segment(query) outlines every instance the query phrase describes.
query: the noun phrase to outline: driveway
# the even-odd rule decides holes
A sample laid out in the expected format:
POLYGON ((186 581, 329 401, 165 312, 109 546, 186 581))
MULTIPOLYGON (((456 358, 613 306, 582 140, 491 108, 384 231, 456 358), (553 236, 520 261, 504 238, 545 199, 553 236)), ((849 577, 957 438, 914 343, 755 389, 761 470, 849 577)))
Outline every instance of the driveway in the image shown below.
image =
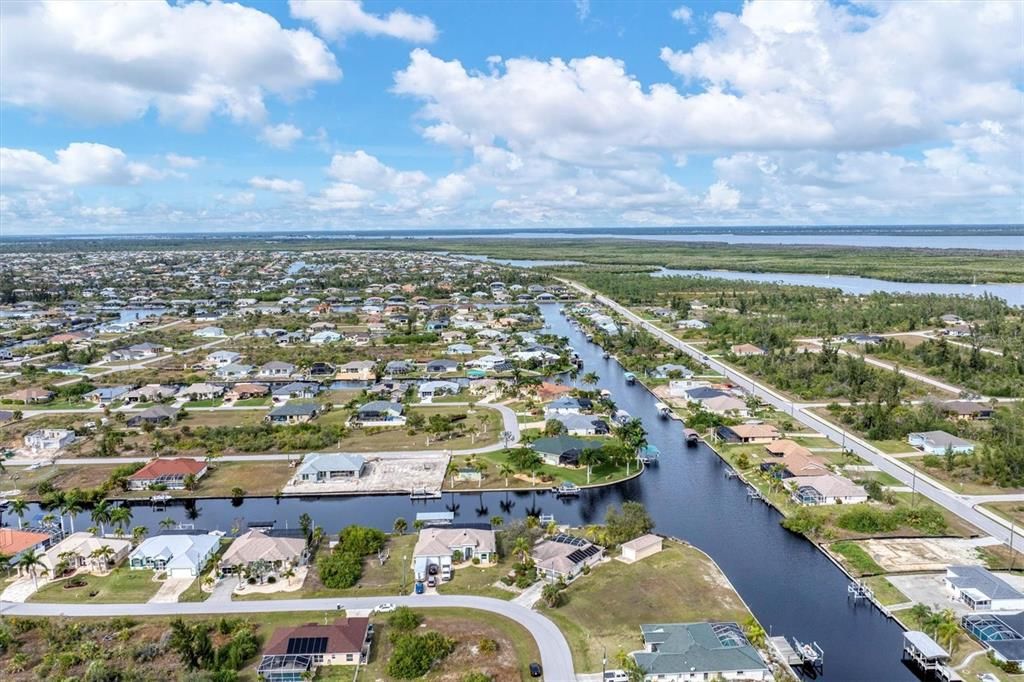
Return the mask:
POLYGON ((191 585, 195 578, 168 578, 164 580, 156 594, 149 600, 149 604, 177 603, 179 595, 183 592, 191 585))
MULTIPOLYGON (((17 579, 8 586, 0 595, 0 600, 7 602, 14 602, 23 603, 37 590, 32 580, 31 576, 24 576, 17 579)), ((47 582, 45 578, 37 578, 39 586, 43 585, 47 582)))
POLYGON ((464 608, 482 610, 500 615, 523 625, 533 636, 539 649, 546 679, 561 681, 575 680, 571 651, 563 634, 550 620, 538 613, 517 604, 493 598, 459 595, 418 595, 406 596, 248 601, 228 602, 203 602, 128 604, 54 604, 39 603, 13 604, 7 602, 0 604, 0 611, 8 615, 49 617, 58 616, 71 617, 162 616, 283 612, 335 612, 338 604, 351 611, 370 609, 384 601, 400 605, 422 608, 464 608))

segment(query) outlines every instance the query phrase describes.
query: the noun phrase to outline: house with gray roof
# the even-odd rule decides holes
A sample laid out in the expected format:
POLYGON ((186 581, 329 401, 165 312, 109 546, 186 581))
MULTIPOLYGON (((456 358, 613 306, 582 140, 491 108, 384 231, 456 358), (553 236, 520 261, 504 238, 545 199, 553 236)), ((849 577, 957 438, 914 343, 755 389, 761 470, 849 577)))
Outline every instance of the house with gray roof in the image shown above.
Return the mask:
POLYGON ((293 424, 309 422, 315 418, 320 412, 320 407, 318 404, 309 402, 289 402, 272 409, 264 419, 273 424, 293 424))
POLYGON ((1024 609, 1024 594, 1002 579, 981 566, 962 565, 948 567, 944 579, 945 586, 953 593, 953 598, 967 605, 970 609, 980 611, 1004 611, 1024 609))
POLYGON ((941 455, 951 452, 955 454, 973 454, 975 447, 974 443, 943 431, 930 431, 926 432, 908 433, 908 444, 918 448, 927 454, 936 455, 941 455))
POLYGON ((311 483, 321 483, 339 479, 348 479, 359 478, 365 466, 365 460, 362 456, 337 453, 311 453, 306 455, 300 465, 294 478, 294 482, 311 483))
POLYGON ((366 403, 358 408, 355 418, 359 423, 386 423, 399 425, 405 423, 404 412, 404 406, 400 403, 392 401, 377 400, 366 403))
POLYGON ((640 626, 645 649, 631 654, 638 666, 644 671, 644 681, 675 682, 716 679, 729 680, 773 680, 770 669, 756 649, 752 646, 737 623, 725 622, 701 623, 645 624, 640 626))

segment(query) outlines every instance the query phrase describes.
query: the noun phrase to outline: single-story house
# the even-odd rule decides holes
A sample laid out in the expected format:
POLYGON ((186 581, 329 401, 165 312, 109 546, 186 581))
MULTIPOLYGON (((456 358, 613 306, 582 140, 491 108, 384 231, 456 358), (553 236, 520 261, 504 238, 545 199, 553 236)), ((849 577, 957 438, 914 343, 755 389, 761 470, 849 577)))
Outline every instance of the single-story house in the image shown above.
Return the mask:
POLYGON ((253 366, 245 363, 231 363, 219 367, 214 370, 214 376, 219 379, 239 379, 250 375, 253 370, 253 366))
POLYGON ((207 472, 207 465, 202 461, 190 458, 158 458, 151 461, 136 472, 127 478, 129 490, 144 490, 149 489, 155 485, 162 485, 171 490, 180 490, 185 488, 185 479, 190 475, 199 481, 207 472))
POLYGON ((938 409, 951 417, 962 419, 975 420, 983 420, 991 418, 995 411, 991 404, 968 401, 948 401, 937 404, 938 409))
POLYGON ((621 557, 623 560, 631 563, 653 555, 661 551, 663 547, 663 537, 649 533, 638 537, 621 545, 621 557))
POLYGON ((270 568, 269 573, 276 573, 287 567, 303 566, 309 558, 305 539, 300 537, 286 537, 270 536, 260 530, 253 529, 235 539, 225 552, 219 563, 219 569, 222 574, 236 574, 240 569, 250 567, 257 562, 263 562, 263 566, 270 568))
POLYGON ((215 326, 209 326, 196 330, 191 334, 194 336, 204 338, 217 338, 224 337, 225 333, 223 328, 215 326))
POLYGON ((305 456, 298 468, 293 482, 325 482, 337 479, 349 479, 358 478, 362 473, 365 466, 365 459, 361 456, 336 453, 332 454, 310 453, 305 456))
POLYGON ((970 609, 980 611, 1007 611, 1024 609, 1024 594, 999 577, 993 574, 984 567, 968 565, 948 566, 943 584, 953 593, 953 598, 966 604, 970 609))
POLYGON ((316 671, 320 666, 357 665, 369 660, 372 637, 368 617, 349 617, 338 619, 333 624, 320 624, 312 623, 295 627, 283 627, 275 630, 263 652, 257 671, 259 678, 268 682, 302 682, 316 676, 316 671))
POLYGON ((178 410, 168 405, 161 404, 157 404, 131 416, 126 423, 129 427, 137 427, 145 424, 160 425, 172 422, 176 420, 178 414, 178 410))
POLYGON ((794 501, 800 504, 815 505, 838 504, 856 504, 868 501, 868 493, 864 488, 841 476, 829 473, 823 475, 794 477, 790 480, 795 482, 796 489, 792 496, 794 501))
POLYGON ((297 368, 294 364, 280 361, 270 361, 260 366, 255 374, 262 378, 274 378, 289 377, 296 372, 297 368))
POLYGON ((384 368, 384 373, 391 376, 409 374, 415 371, 415 366, 411 361, 399 360, 387 362, 384 368))
POLYGON ((471 345, 464 343, 457 343, 448 345, 445 352, 450 355, 469 355, 475 351, 471 345))
POLYGON ((553 465, 574 466, 578 463, 580 454, 586 449, 601 447, 602 443, 563 434, 558 436, 537 439, 529 446, 536 452, 541 455, 545 463, 553 465))
POLYGON ((573 414, 566 415, 558 415, 553 418, 564 425, 567 434, 571 436, 587 436, 608 435, 610 432, 610 428, 607 422, 600 418, 593 415, 573 414))
POLYGON ((459 363, 455 361, 446 359, 436 359, 428 362, 425 366, 425 371, 429 373, 447 373, 457 371, 459 367, 459 363))
POLYGON ((119 386, 99 387, 83 395, 83 398, 87 401, 98 404, 108 404, 114 401, 122 398, 131 391, 131 386, 119 386))
POLYGON ((425 580, 428 574, 429 566, 434 565, 438 566, 442 580, 450 580, 452 564, 457 562, 453 557, 457 551, 462 561, 469 561, 476 556, 483 565, 497 560, 496 540, 494 531, 475 528, 425 528, 420 531, 413 553, 414 572, 417 580, 425 580))
POLYGON ((4 401, 28 404, 44 403, 53 400, 55 393, 45 389, 30 387, 21 389, 0 396, 4 401))
POLYGON ((201 382, 189 386, 182 389, 176 396, 190 401, 201 401, 214 400, 222 396, 225 391, 223 386, 201 382))
POLYGON ((72 444, 76 438, 75 432, 67 429, 39 429, 24 436, 24 443, 26 447, 35 450, 58 450, 66 447, 72 444))
POLYGON ((315 377, 328 377, 333 376, 337 373, 337 369, 333 364, 326 362, 314 362, 308 368, 307 373, 310 378, 315 377))
POLYGON ((1024 611, 1014 613, 970 613, 963 616, 960 622, 966 631, 984 645, 995 658, 999 661, 1024 665, 1024 615, 1024 611))
POLYGON ((645 649, 630 654, 643 672, 645 682, 693 682, 709 680, 773 680, 773 674, 757 650, 747 639, 741 626, 731 622, 696 622, 698 623, 642 624, 640 627, 645 649))
POLYGON ((204 363, 209 366, 221 367, 239 362, 243 356, 240 353, 226 350, 218 350, 210 353, 206 356, 204 363))
POLYGON ((230 399, 240 400, 244 400, 265 397, 271 392, 269 388, 266 384, 252 383, 239 383, 232 386, 231 390, 227 392, 226 397, 230 399))
POLYGON ((604 557, 604 548, 594 544, 585 539, 565 534, 558 534, 535 545, 531 551, 539 576, 551 581, 563 580, 568 583, 581 574, 584 568, 598 563, 604 557))
POLYGON ((45 551, 42 557, 43 562, 50 579, 56 578, 55 569, 66 556, 71 569, 89 567, 94 571, 104 571, 121 562, 130 552, 132 545, 131 540, 112 538, 98 537, 88 532, 75 532, 45 551), (103 549, 110 547, 109 552, 103 549))
POLYGON ((693 371, 684 365, 669 363, 657 366, 650 375, 654 378, 664 379, 671 378, 681 378, 686 379, 690 378, 694 375, 693 371))
POLYGON ((545 381, 536 387, 536 392, 538 399, 544 402, 550 401, 570 393, 574 390, 573 387, 569 386, 545 381))
POLYGON ((568 396, 564 396, 554 400, 545 406, 545 418, 551 418, 557 415, 580 414, 584 411, 584 406, 578 399, 568 396))
POLYGON ((717 435, 726 442, 731 443, 768 443, 780 437, 779 430, 775 426, 768 424, 741 424, 730 426, 720 426, 717 430, 717 435))
POLYGON ((291 399, 310 399, 314 398, 319 394, 321 387, 319 383, 315 382, 294 382, 272 389, 271 393, 274 401, 279 401, 291 399))
POLYGON ((46 367, 46 371, 50 373, 60 374, 68 376, 81 374, 85 368, 85 365, 72 362, 60 362, 46 367))
POLYGON ((329 330, 325 330, 313 334, 309 339, 310 343, 316 345, 323 345, 340 341, 343 338, 341 334, 337 332, 329 330))
POLYGON ((756 356, 764 355, 767 352, 762 348, 752 344, 745 343, 731 346, 730 350, 732 354, 739 357, 756 356))
POLYGON ((378 400, 365 403, 357 408, 356 421, 360 423, 374 423, 381 422, 397 424, 404 423, 404 406, 399 402, 378 400))
POLYGON ((129 567, 134 570, 147 569, 166 572, 169 578, 197 577, 206 564, 214 557, 221 541, 218 536, 206 534, 191 535, 187 534, 170 534, 148 537, 129 555, 129 567))
POLYGON ((44 551, 52 543, 53 537, 48 533, 0 527, 0 556, 9 557, 7 561, 9 566, 15 566, 22 554, 29 550, 40 552, 44 551))
POLYGON ((337 367, 337 376, 341 379, 352 380, 369 381, 374 379, 374 372, 375 362, 368 360, 361 361, 351 361, 337 367))
POLYGON ((178 390, 176 387, 156 384, 149 384, 124 394, 123 399, 127 403, 161 402, 162 400, 174 397, 178 390))
POLYGON ((316 418, 320 412, 321 406, 315 403, 309 402, 299 402, 291 401, 271 409, 265 418, 265 421, 275 424, 289 424, 306 423, 316 418))
POLYGON ((973 454, 976 444, 943 431, 930 431, 928 432, 917 432, 908 434, 908 443, 912 446, 918 448, 927 454, 936 455, 941 455, 951 452, 955 454, 973 454))
POLYGON ((852 333, 842 336, 842 340, 847 342, 865 346, 870 345, 875 345, 881 343, 884 339, 884 337, 875 334, 861 333, 852 333))
POLYGON ((825 459, 814 455, 807 449, 792 441, 782 439, 766 446, 766 452, 780 459, 762 461, 760 467, 762 471, 774 474, 777 478, 786 479, 796 477, 823 476, 831 473, 825 459))
POLYGON ((109 362, 113 361, 134 360, 138 360, 155 357, 161 352, 165 351, 165 346, 155 343, 145 342, 118 349, 113 350, 103 356, 103 360, 109 362))
POLYGON ((455 395, 459 393, 461 389, 461 385, 455 382, 439 380, 434 381, 427 381, 420 383, 417 390, 420 399, 431 398, 436 396, 451 395, 455 395))

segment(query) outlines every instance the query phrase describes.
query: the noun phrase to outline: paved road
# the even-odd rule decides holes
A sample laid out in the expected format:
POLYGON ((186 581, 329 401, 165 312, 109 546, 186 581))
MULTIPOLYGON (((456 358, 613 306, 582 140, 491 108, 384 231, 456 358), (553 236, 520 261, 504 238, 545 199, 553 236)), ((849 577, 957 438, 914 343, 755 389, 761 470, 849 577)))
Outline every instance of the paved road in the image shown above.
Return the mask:
MULTIPOLYGON (((399 458, 412 456, 445 455, 457 456, 486 453, 503 449, 506 443, 499 435, 499 441, 488 445, 460 450, 426 450, 357 452, 347 453, 366 456, 368 454, 384 458, 399 458)), ((510 433, 509 445, 519 442, 521 437, 519 424, 515 411, 505 405, 494 403, 476 403, 477 407, 497 410, 501 414, 503 421, 503 430, 510 433)), ((286 461, 302 459, 303 453, 253 453, 245 454, 224 455, 217 458, 217 462, 286 461)), ((87 457, 83 458, 58 458, 55 463, 63 465, 75 465, 141 463, 149 462, 152 457, 120 457, 114 458, 87 457)), ((3 462, 9 466, 27 466, 40 462, 40 458, 30 458, 16 457, 3 462)), ((437 403, 437 405, 457 405, 460 403, 437 403)), ((50 410, 49 413, 60 413, 60 410, 50 410)), ((236 408, 240 410, 250 410, 253 408, 236 408)), ((189 408, 190 411, 205 408, 189 408)), ((232 409, 220 407, 211 409, 232 409)), ((194 459, 205 459, 200 456, 194 459)))
POLYGON ((976 507, 970 498, 957 495, 936 481, 876 449, 868 443, 756 381, 745 374, 705 354, 701 349, 694 347, 644 319, 613 300, 570 280, 560 280, 595 299, 665 342, 702 362, 782 412, 790 414, 804 425, 824 434, 832 441, 840 444, 919 493, 1004 543, 1010 544, 1011 528, 1006 521, 985 509, 976 507))
POLYGON ((72 617, 161 616, 281 612, 334 612, 339 604, 350 610, 371 609, 383 602, 425 608, 453 607, 481 610, 500 615, 519 623, 531 633, 539 649, 546 679, 563 682, 575 679, 571 652, 565 637, 550 620, 536 612, 511 602, 492 598, 460 595, 420 595, 412 596, 247 601, 125 604, 65 604, 0 602, 0 612, 6 615, 51 617, 62 616, 72 617))

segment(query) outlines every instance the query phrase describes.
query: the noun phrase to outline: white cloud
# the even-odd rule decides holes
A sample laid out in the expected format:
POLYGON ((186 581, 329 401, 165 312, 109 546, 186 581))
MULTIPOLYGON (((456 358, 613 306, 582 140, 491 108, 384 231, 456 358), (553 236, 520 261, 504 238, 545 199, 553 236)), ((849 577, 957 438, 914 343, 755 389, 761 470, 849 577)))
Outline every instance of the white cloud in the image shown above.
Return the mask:
POLYGON ((681 5, 671 12, 671 16, 672 18, 685 24, 690 24, 693 18, 693 13, 692 9, 685 5, 681 5))
POLYGON ((332 158, 328 174, 336 180, 364 187, 374 191, 403 191, 414 190, 429 184, 429 177, 421 171, 398 171, 382 163, 375 157, 361 150, 355 152, 335 154, 332 158))
POLYGON ((198 166, 202 163, 202 159, 173 153, 169 153, 165 155, 166 162, 172 167, 180 169, 185 168, 194 168, 198 166))
POLYGON ((429 17, 412 15, 400 9, 383 16, 367 13, 363 8, 361 0, 334 1, 328 0, 289 0, 290 13, 295 18, 311 21, 317 28, 319 34, 331 39, 339 39, 351 34, 365 34, 371 36, 382 35, 417 43, 431 43, 437 38, 437 29, 429 17))
POLYGON ((225 115, 236 121, 262 123, 266 116, 265 97, 269 94, 291 98, 320 82, 337 80, 341 75, 333 54, 321 40, 308 31, 284 29, 272 16, 241 4, 216 2, 102 2, 98 0, 86 3, 60 2, 4 3, 4 38, 0 43, 0 61, 5 65, 0 97, 5 104, 43 111, 54 111, 81 120, 103 124, 138 119, 154 108, 162 120, 190 129, 201 128, 211 115, 225 115))
POLYGON ((295 142, 303 137, 303 133, 301 129, 291 124, 285 123, 264 126, 261 132, 261 139, 271 146, 278 149, 289 149, 295 142))
POLYGON ((584 21, 590 16, 591 6, 590 0, 575 0, 575 4, 578 20, 584 21))
POLYGON ((124 217, 126 213, 125 209, 115 206, 99 205, 97 206, 82 206, 77 210, 78 214, 84 217, 101 219, 120 218, 124 217))
POLYGON ((710 186, 703 201, 704 205, 715 211, 730 210, 736 209, 739 205, 741 197, 741 193, 723 181, 719 181, 710 186))
POLYGON ((252 188, 279 193, 290 194, 300 194, 304 192, 304 185, 302 181, 298 180, 287 180, 279 178, 274 178, 257 176, 249 179, 249 184, 252 188))
POLYGON ((69 144, 65 149, 56 151, 56 160, 52 161, 38 152, 24 149, 0 148, 0 165, 3 169, 2 182, 4 186, 19 188, 32 188, 66 186, 111 185, 127 185, 166 177, 167 173, 143 163, 129 161, 127 156, 122 150, 102 144, 78 142, 69 144))

